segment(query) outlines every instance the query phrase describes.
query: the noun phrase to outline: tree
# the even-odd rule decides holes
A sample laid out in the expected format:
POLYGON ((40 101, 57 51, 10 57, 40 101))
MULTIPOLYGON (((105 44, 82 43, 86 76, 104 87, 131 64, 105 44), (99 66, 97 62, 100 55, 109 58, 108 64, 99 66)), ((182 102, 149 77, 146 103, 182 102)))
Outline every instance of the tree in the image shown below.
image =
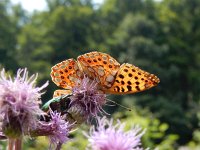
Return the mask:
MULTIPOLYGON (((14 56, 15 56, 16 51, 16 41, 18 30, 19 29, 17 25, 16 24, 17 21, 19 21, 18 18, 14 17, 15 12, 14 11, 10 11, 12 10, 12 6, 8 0, 6 0, 1 2, 0 3, 0 19, 1 17, 0 26, 0 55, 1 65, 12 70, 13 70, 17 67, 17 63, 14 56)), ((19 6, 18 9, 18 10, 22 10, 19 6)))

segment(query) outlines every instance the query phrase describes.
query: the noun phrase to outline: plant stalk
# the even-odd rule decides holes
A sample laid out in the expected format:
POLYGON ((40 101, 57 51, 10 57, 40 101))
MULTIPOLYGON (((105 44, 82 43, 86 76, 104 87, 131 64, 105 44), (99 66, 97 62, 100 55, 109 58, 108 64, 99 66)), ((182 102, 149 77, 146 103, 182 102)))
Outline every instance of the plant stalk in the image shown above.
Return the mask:
POLYGON ((9 138, 8 141, 8 143, 7 150, 13 150, 14 144, 14 139, 9 138))
POLYGON ((22 139, 21 138, 19 139, 15 139, 15 146, 14 150, 22 150, 22 139))

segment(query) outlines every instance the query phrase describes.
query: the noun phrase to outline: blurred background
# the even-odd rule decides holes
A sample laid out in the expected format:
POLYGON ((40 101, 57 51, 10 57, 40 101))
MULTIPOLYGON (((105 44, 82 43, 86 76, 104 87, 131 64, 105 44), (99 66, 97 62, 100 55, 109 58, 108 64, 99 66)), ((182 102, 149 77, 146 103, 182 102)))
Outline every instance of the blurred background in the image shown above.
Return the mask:
MULTIPOLYGON (((23 0, 0 0, 0 67, 8 70, 11 74, 15 74, 17 69, 27 67, 30 73, 39 73, 38 85, 42 85, 46 80, 50 81, 46 94, 42 97, 43 103, 51 98, 54 90, 58 89, 51 81, 50 74, 51 67, 55 64, 69 58, 76 58, 80 55, 94 50, 104 52, 109 54, 115 58, 121 63, 126 62, 131 63, 149 72, 156 74, 161 80, 160 84, 156 87, 144 92, 130 95, 116 96, 109 96, 110 99, 133 109, 131 112, 119 106, 105 107, 106 112, 110 113, 112 117, 121 119, 123 121, 127 122, 128 126, 135 124, 139 124, 147 130, 142 140, 144 146, 153 149, 157 147, 162 150, 196 150, 200 149, 200 133, 199 129, 200 111, 200 21, 200 0, 103 0, 37 0, 33 1, 23 0)), ((82 137, 82 129, 88 130, 84 125, 72 135, 73 140, 65 145, 64 149, 80 150, 84 149, 87 143, 86 139, 82 137)), ((37 149, 47 149, 48 146, 46 138, 40 138, 40 140, 31 140, 27 139, 24 149, 32 150, 37 149)))

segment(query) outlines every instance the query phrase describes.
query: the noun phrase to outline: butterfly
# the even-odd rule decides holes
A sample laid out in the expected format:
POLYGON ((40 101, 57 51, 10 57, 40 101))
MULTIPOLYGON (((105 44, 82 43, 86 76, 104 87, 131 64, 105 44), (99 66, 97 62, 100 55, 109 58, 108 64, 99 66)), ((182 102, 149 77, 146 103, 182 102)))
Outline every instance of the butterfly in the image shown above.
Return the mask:
POLYGON ((120 65, 114 58, 109 55, 105 53, 95 51, 91 52, 78 56, 77 60, 71 58, 63 61, 59 63, 52 67, 51 72, 51 77, 53 82, 58 86, 68 90, 56 90, 54 93, 54 97, 72 93, 71 92, 72 88, 86 76, 92 80, 95 80, 98 84, 100 90, 107 94, 127 94, 140 92, 146 90, 155 86, 160 82, 159 78, 153 74, 151 74, 131 64, 127 63, 120 65))

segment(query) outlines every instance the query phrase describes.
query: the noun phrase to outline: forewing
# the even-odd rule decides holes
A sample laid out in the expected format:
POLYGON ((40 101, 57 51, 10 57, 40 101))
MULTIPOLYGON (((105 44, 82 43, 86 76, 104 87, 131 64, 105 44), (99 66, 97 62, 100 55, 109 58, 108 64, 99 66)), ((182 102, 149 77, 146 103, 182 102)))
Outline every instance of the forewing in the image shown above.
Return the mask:
POLYGON ((98 82, 102 89, 103 88, 110 88, 112 85, 114 81, 116 74, 119 69, 120 65, 116 60, 109 55, 104 53, 96 52, 91 52, 83 55, 79 56, 77 60, 81 67, 85 75, 87 75, 89 78, 94 79, 98 82))
POLYGON ((106 93, 117 94, 124 94, 135 93, 143 91, 148 89, 157 85, 160 81, 158 77, 145 71, 144 71, 137 67, 131 64, 126 63, 122 65, 121 66, 117 74, 114 82, 111 88, 110 88, 105 91, 106 93))
POLYGON ((71 89, 76 83, 77 82, 83 77, 82 70, 81 72, 80 68, 77 63, 74 59, 69 59, 64 61, 63 61, 60 63, 59 63, 52 67, 51 72, 52 81, 58 86, 63 88, 66 89, 71 89))

